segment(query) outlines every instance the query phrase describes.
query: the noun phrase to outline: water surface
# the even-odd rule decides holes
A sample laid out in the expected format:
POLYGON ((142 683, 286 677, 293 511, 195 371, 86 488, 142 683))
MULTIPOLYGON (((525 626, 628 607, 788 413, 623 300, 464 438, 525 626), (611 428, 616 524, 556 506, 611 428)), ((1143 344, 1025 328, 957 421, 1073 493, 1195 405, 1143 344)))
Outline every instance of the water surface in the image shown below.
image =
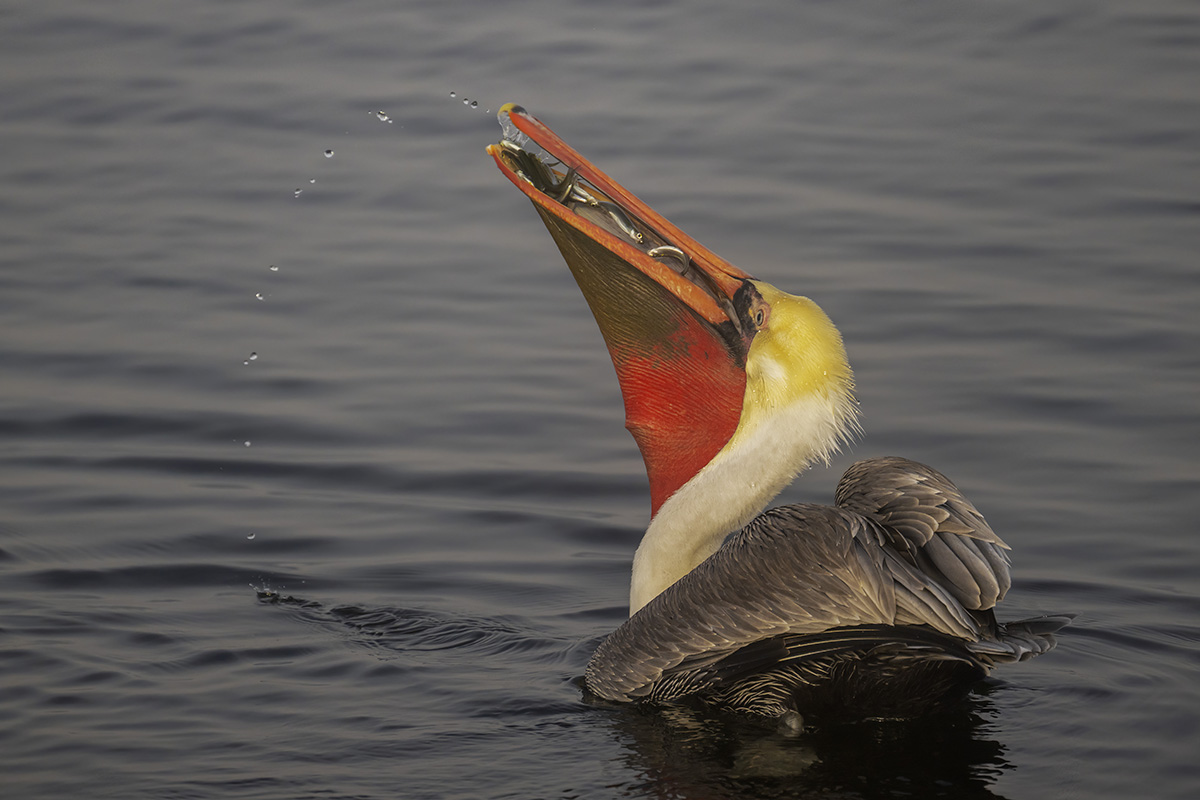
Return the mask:
POLYGON ((804 5, 360 2, 11 2, 1 14, 0 311, 0 773, 13 797, 230 798, 377 797, 1193 797, 1200 780, 1200 547, 1194 520, 1200 477, 1200 273, 1200 13, 1191 2, 804 5), (595 643, 622 620, 630 558, 649 511, 645 479, 599 334, 541 222, 482 152, 499 135, 494 110, 516 100, 680 226, 756 276, 819 301, 843 331, 857 376, 866 435, 832 464, 809 472, 780 499, 828 502, 840 471, 861 456, 903 453, 953 477, 1013 548, 1015 582, 1002 613, 1077 612, 1052 655, 1005 669, 948 718, 783 737, 743 721, 588 705, 575 683, 595 643))

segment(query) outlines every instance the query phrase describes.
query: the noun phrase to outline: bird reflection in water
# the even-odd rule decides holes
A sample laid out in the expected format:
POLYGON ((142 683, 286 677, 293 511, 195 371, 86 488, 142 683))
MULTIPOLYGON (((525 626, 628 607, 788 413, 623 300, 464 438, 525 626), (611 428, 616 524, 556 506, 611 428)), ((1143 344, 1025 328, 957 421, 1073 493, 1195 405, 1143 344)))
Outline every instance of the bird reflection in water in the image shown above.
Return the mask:
POLYGON ((681 706, 664 707, 628 706, 611 708, 611 725, 624 744, 628 766, 642 781, 639 791, 647 796, 717 800, 730 798, 881 797, 953 798, 1000 798, 992 788, 1001 774, 1012 768, 989 720, 995 714, 987 684, 954 709, 912 720, 859 722, 810 728, 799 734, 787 734, 744 715, 717 712, 709 708, 681 706))

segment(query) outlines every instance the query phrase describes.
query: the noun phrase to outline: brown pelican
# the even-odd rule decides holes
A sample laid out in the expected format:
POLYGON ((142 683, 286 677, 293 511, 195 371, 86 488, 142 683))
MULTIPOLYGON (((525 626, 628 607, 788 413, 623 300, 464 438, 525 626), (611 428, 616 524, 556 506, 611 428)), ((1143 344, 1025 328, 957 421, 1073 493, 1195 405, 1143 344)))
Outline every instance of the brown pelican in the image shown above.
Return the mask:
POLYGON ((839 332, 815 302, 760 282, 709 251, 602 173, 521 107, 509 104, 499 112, 505 137, 487 149, 503 172, 535 205, 583 292, 605 338, 623 393, 628 427, 641 449, 650 481, 652 518, 633 559, 629 619, 597 648, 585 672, 587 690, 611 701, 676 701, 694 697, 719 706, 775 717, 794 728, 806 714, 861 718, 915 716, 955 701, 998 663, 1024 660, 1054 647, 1053 633, 1070 619, 1064 614, 999 624, 992 609, 1010 587, 1008 548, 952 482, 931 467, 898 457, 874 458, 851 465, 837 486, 834 506, 803 504, 762 510, 803 468, 827 458, 857 428, 853 379, 839 332))

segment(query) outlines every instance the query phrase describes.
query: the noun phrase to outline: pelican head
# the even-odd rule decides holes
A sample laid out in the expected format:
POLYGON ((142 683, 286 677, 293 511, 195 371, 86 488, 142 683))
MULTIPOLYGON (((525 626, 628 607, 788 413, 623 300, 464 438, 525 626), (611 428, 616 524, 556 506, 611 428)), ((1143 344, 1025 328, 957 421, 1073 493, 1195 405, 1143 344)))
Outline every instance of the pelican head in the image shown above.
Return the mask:
POLYGON ((635 611, 717 549, 727 534, 741 528, 811 462, 827 458, 856 427, 852 375, 838 330, 815 303, 761 282, 708 250, 599 170, 523 108, 509 103, 499 111, 505 138, 487 149, 501 170, 532 202, 553 237, 592 310, 612 357, 626 405, 626 424, 641 449, 650 483, 652 521, 634 559, 630 612, 635 611))
POLYGON ((827 460, 845 438, 857 430, 852 374, 840 333, 822 309, 807 297, 791 295, 761 281, 746 280, 735 296, 734 305, 744 329, 752 336, 745 363, 746 387, 739 424, 727 447, 734 447, 751 438, 765 425, 776 439, 775 447, 794 454, 791 458, 776 459, 787 464, 792 476, 813 460, 827 460))

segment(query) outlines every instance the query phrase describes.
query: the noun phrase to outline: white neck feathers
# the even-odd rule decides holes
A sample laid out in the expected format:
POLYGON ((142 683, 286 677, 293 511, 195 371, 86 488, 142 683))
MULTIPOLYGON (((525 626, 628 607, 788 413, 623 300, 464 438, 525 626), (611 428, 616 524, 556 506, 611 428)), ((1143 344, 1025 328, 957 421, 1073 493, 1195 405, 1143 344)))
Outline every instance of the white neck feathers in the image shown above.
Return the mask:
POLYGON ((631 615, 718 550, 727 535, 744 527, 802 470, 816 460, 827 460, 854 422, 853 402, 848 393, 831 396, 811 395, 792 401, 786 407, 744 417, 733 437, 715 457, 662 505, 646 532, 634 557, 630 596, 631 615))

